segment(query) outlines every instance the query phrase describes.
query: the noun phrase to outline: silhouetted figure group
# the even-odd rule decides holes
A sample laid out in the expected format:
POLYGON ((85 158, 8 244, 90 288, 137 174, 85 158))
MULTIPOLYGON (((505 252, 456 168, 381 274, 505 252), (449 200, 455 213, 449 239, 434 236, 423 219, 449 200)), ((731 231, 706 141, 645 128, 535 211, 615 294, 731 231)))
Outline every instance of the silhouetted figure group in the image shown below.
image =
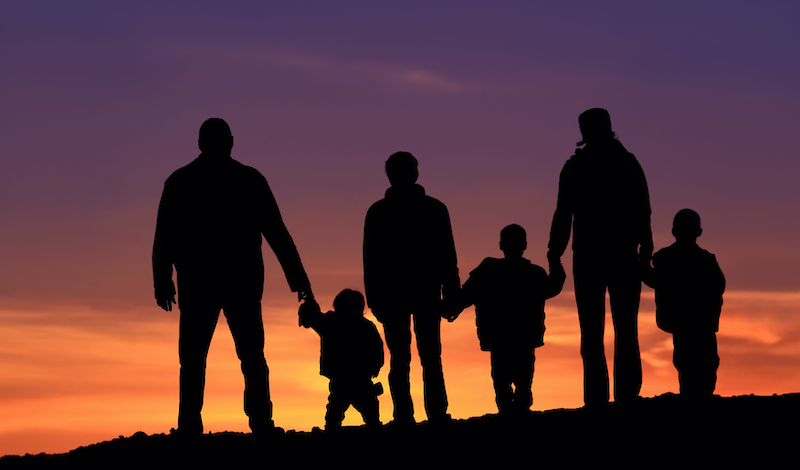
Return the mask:
POLYGON ((561 172, 557 206, 553 218, 547 255, 550 273, 523 257, 527 244, 525 229, 513 223, 499 233, 503 258, 485 258, 461 287, 448 209, 418 185, 418 162, 409 152, 397 152, 388 158, 385 168, 390 184, 384 197, 369 208, 365 219, 363 253, 365 297, 348 288, 335 297, 333 311, 322 313, 267 182, 259 172, 232 159, 233 136, 224 120, 211 118, 200 127, 200 157, 167 178, 159 209, 153 253, 155 295, 158 305, 169 312, 176 299, 171 269, 177 270, 180 317, 180 401, 177 433, 191 436, 204 432, 201 416, 207 352, 221 310, 226 315, 245 377, 244 407, 253 433, 266 433, 273 428, 261 310, 264 276, 261 236, 267 240, 283 268, 291 290, 298 293, 300 324, 317 332, 321 341, 320 373, 331 381, 325 426, 330 432, 340 428, 346 410, 353 404, 369 427, 381 425, 377 398, 383 388, 373 382, 384 362, 383 343, 374 324, 364 317, 365 302, 382 325, 390 356, 389 387, 394 407, 392 425, 405 427, 415 423, 410 384, 412 319, 423 375, 425 409, 430 423, 442 423, 450 419, 441 358, 441 319, 454 320, 464 308, 475 304, 477 333, 482 350, 489 351, 496 402, 501 416, 517 416, 531 409, 535 349, 544 345, 545 300, 561 293, 566 276, 560 259, 573 235, 573 273, 581 336, 585 404, 590 408, 609 402, 609 381, 604 349, 605 295, 608 290, 615 332, 614 395, 616 402, 628 403, 638 399, 642 381, 637 320, 642 281, 656 290, 657 326, 673 335, 674 355, 682 396, 705 397, 713 395, 719 361, 716 339, 725 281, 715 257, 695 244, 701 232, 699 215, 687 208, 676 215, 673 226, 676 243, 653 254, 649 194, 644 174, 637 160, 615 137, 607 110, 592 108, 579 116, 582 141, 561 172))

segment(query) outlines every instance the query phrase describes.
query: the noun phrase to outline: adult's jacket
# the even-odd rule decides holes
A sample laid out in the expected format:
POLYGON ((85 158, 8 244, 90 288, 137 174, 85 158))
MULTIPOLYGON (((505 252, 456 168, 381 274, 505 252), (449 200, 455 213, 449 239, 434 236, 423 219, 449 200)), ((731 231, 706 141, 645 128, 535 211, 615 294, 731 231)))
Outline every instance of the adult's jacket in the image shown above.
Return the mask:
POLYGON ((580 149, 566 162, 561 173, 557 206, 552 222, 549 247, 550 256, 560 256, 565 252, 573 228, 573 250, 576 255, 603 256, 629 255, 638 253, 647 260, 652 255, 653 247, 650 219, 651 211, 647 183, 641 167, 633 154, 629 153, 617 139, 611 139, 601 143, 591 143, 580 149))
POLYGON ((292 239, 283 222, 276 202, 265 178, 255 169, 244 165, 227 156, 201 154, 196 160, 174 172, 166 181, 159 208, 153 251, 153 267, 156 295, 172 290, 172 265, 177 271, 179 303, 182 308, 195 302, 262 299, 264 280, 264 267, 261 249, 261 236, 265 237, 280 262, 292 291, 308 290, 309 282, 292 239))
POLYGON ((384 312, 401 311, 407 313, 421 306, 429 306, 441 299, 457 292, 460 286, 455 249, 448 211, 441 202, 425 194, 423 187, 417 184, 404 187, 393 186, 386 191, 385 198, 372 205, 367 213, 365 223, 363 253, 365 290, 367 303, 380 321, 384 312))

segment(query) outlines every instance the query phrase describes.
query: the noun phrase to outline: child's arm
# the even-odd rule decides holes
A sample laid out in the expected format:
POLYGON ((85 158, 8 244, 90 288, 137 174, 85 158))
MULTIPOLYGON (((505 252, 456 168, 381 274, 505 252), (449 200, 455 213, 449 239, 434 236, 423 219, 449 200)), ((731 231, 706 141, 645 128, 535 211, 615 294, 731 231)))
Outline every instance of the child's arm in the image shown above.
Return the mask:
POLYGON ((548 259, 550 272, 547 278, 545 293, 545 298, 551 298, 559 294, 563 288, 566 277, 566 273, 560 260, 560 258, 552 257, 548 259))

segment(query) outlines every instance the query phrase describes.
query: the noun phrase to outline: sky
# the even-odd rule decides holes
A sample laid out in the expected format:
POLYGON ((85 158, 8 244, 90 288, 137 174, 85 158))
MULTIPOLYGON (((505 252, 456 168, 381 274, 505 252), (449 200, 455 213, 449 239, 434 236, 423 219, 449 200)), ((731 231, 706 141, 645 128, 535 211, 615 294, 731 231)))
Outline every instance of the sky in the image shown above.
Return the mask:
MULTIPOLYGON (((608 109, 620 141, 637 157, 649 182, 655 248, 670 245, 672 216, 686 206, 700 213, 704 231, 697 243, 716 255, 728 281, 718 337, 721 361, 717 391, 722 396, 800 392, 800 184, 800 165, 795 142, 800 121, 800 5, 791 1, 577 1, 229 2, 188 1, 78 2, 6 2, 0 13, 0 455, 63 451, 139 431, 162 433, 177 425, 177 312, 164 312, 154 303, 150 259, 157 207, 165 178, 197 156, 197 132, 204 119, 219 116, 228 122, 236 139, 232 157, 261 171, 269 181, 323 309, 343 287, 363 290, 361 255, 364 214, 388 187, 382 166, 391 153, 404 149, 419 158, 420 184, 450 210, 462 282, 485 256, 499 256, 499 229, 514 222, 528 230, 528 259, 543 266, 560 171, 580 139, 576 116, 594 106, 608 109)), ((264 316, 276 426, 305 431, 323 424, 328 382, 318 374, 319 338, 296 325, 297 302, 267 247, 264 316)), ((569 275, 563 293, 547 303, 545 346, 537 350, 533 410, 582 407, 582 373, 573 285, 569 275)), ((456 321, 442 325, 443 360, 451 414, 459 419, 495 412, 488 354, 479 350, 471 308, 456 321)), ((247 431, 241 400, 243 383, 230 334, 221 320, 209 356, 204 419, 207 431, 247 431)), ((655 327, 653 291, 644 287, 639 319, 644 378, 642 397, 678 391, 677 375, 671 363, 671 337, 655 327)), ((420 420, 424 419, 419 364, 414 362, 411 382, 420 420)), ((391 401, 387 393, 380 398, 383 421, 391 419, 391 401)), ((607 358, 613 357, 613 328, 607 315, 607 358)), ((362 422, 351 408, 344 424, 362 422)), ((564 265, 571 273, 569 250, 564 265)))

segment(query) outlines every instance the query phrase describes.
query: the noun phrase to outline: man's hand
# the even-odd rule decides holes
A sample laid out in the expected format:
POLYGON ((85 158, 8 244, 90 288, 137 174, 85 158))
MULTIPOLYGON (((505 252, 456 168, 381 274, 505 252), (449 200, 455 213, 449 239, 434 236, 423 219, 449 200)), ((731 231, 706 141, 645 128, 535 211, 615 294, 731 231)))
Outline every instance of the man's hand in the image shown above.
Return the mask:
POLYGON ((166 311, 172 311, 172 305, 177 303, 175 299, 176 291, 174 284, 170 279, 168 284, 163 284, 156 286, 155 297, 157 304, 166 311))
POLYGON ((175 299, 175 295, 174 294, 169 298, 156 299, 159 306, 166 311, 171 311, 172 309, 172 305, 176 303, 175 299))
POLYGON ((306 291, 307 290, 301 290, 297 292, 298 296, 298 302, 301 302, 305 300, 314 300, 314 297, 312 292, 310 288, 306 291))

